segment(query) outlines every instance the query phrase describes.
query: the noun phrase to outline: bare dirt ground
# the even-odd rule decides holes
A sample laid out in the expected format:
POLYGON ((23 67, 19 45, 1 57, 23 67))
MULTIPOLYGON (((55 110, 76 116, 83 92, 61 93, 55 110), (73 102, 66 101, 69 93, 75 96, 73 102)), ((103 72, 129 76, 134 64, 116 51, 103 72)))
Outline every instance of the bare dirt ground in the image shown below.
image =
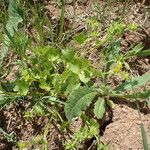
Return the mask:
MULTIPOLYGON (((121 104, 117 104, 113 110, 113 122, 108 125, 106 129, 102 138, 102 141, 105 143, 109 143, 110 147, 111 150, 142 150, 143 148, 142 144, 141 131, 140 124, 141 124, 137 110, 127 106, 128 105, 121 104)), ((142 114, 143 123, 148 137, 148 141, 150 141, 150 112, 147 114, 142 114)))
MULTIPOLYGON (((138 112, 135 107, 130 104, 120 102, 116 102, 115 108, 113 110, 113 115, 112 122, 107 126, 103 135, 101 139, 104 143, 108 144, 111 150, 143 150, 141 135, 140 122, 138 112)), ((31 121, 25 120, 23 112, 29 109, 29 103, 30 102, 26 101, 20 104, 16 104, 12 105, 8 108, 0 111, 0 117, 1 121, 0 125, 5 131, 9 133, 14 132, 17 136, 17 140, 23 140, 28 141, 32 140, 35 136, 43 134, 45 126, 48 122, 48 118, 35 118, 31 121)), ((145 45, 144 49, 150 49, 150 12, 150 8, 146 5, 142 5, 141 3, 133 3, 128 6, 126 12, 126 16, 124 19, 126 23, 133 21, 140 24, 140 28, 134 33, 129 32, 125 33, 124 37, 122 41, 122 50, 125 52, 130 45, 134 43, 136 44, 142 41, 145 45)), ((96 16, 96 13, 93 1, 92 0, 86 1, 80 1, 75 5, 76 15, 75 19, 73 15, 73 2, 70 0, 66 7, 66 18, 70 25, 71 25, 74 18, 75 22, 72 27, 77 31, 74 32, 80 32, 80 29, 85 28, 85 24, 87 19, 91 16, 96 16)), ((53 126, 49 129, 48 138, 49 146, 49 150, 56 150, 58 149, 63 150, 64 148, 62 145, 61 140, 63 139, 62 135, 57 127, 54 123, 53 126)), ((148 57, 146 58, 139 58, 134 60, 130 60, 129 64, 131 65, 133 75, 141 75, 145 73, 150 71, 150 58, 148 57)), ((51 17, 54 22, 58 21, 60 10, 59 6, 49 1, 46 7, 47 8, 47 12, 51 17)), ((116 2, 112 7, 112 11, 111 16, 109 11, 107 9, 105 16, 106 18, 109 17, 108 21, 105 22, 106 28, 112 19, 117 19, 118 15, 118 11, 123 8, 122 4, 116 2)), ((148 141, 150 142, 150 109, 146 107, 146 111, 141 114, 144 126, 148 137, 148 141)), ((0 150, 18 150, 11 142, 9 144, 4 138, 2 134, 0 134, 0 150)), ((98 59, 97 56, 97 50, 94 51, 96 52, 89 56, 92 62, 96 63, 98 59)), ((105 1, 100 1, 101 6, 105 6, 105 1)), ((145 1, 145 4, 149 4, 149 1, 145 1)))

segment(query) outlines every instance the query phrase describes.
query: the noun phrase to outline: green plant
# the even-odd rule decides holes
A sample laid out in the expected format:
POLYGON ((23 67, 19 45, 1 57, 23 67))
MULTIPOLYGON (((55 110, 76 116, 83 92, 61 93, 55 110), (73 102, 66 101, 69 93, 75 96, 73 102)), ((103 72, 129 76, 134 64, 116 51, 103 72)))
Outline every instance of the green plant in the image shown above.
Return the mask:
POLYGON ((0 134, 1 132, 4 136, 4 137, 7 141, 8 142, 15 142, 16 140, 16 138, 14 132, 9 133, 9 134, 6 132, 0 127, 0 134))
MULTIPOLYGON (((95 47, 102 47, 103 52, 104 64, 104 69, 101 75, 103 81, 101 85, 89 87, 88 86, 80 87, 72 91, 68 97, 68 99, 65 104, 65 111, 67 119, 70 121, 79 116, 88 108, 88 111, 92 112, 90 105, 91 104, 95 103, 93 111, 94 116, 98 119, 102 119, 105 114, 107 107, 113 108, 113 103, 112 99, 116 98, 120 98, 126 100, 136 101, 137 105, 141 100, 150 98, 150 90, 144 90, 143 92, 136 90, 150 81, 150 74, 147 73, 139 77, 129 78, 128 72, 130 71, 130 68, 126 61, 132 57, 141 56, 145 53, 145 54, 149 55, 149 50, 144 51, 142 52, 143 47, 141 43, 135 46, 129 51, 125 55, 120 52, 121 47, 118 39, 125 31, 127 29, 125 24, 119 22, 115 22, 107 29, 107 33, 105 37, 102 41, 98 40, 97 39, 99 35, 98 32, 93 31, 90 33, 90 37, 81 34, 75 37, 76 41, 80 44, 85 44, 91 37, 93 38, 97 37, 95 47), (125 82, 121 84, 117 87, 113 89, 109 84, 110 77, 114 76, 118 76, 122 78, 125 82), (96 33, 93 37, 93 32, 96 33), (80 43, 77 41, 83 41, 80 43)), ((146 135, 143 126, 141 128, 144 145, 144 148, 147 149, 148 147, 146 135)), ((95 20, 92 19, 91 25, 93 25, 95 29, 95 20)), ((135 29, 131 23, 128 27, 133 30, 135 29)), ((139 111, 139 109, 141 108, 137 107, 139 111)), ((140 118, 142 121, 141 117, 140 118)))
MULTIPOLYGON (((97 119, 102 119, 105 114, 107 107, 113 108, 113 103, 112 99, 114 98, 131 99, 135 100, 138 98, 138 103, 141 99, 145 99, 150 98, 149 90, 144 91, 135 93, 133 89, 137 88, 147 83, 150 79, 148 74, 143 75, 142 77, 138 77, 132 80, 129 77, 128 73, 130 70, 130 68, 126 61, 132 57, 141 56, 145 53, 145 54, 149 55, 149 50, 141 51, 143 47, 141 43, 135 46, 129 51, 125 55, 120 52, 121 47, 118 38, 123 35, 124 32, 129 29, 133 31, 137 29, 137 24, 130 24, 127 26, 124 24, 119 22, 115 22, 107 29, 107 33, 105 37, 101 40, 97 39, 100 36, 97 27, 101 25, 96 20, 92 18, 89 23, 90 27, 88 28, 93 30, 90 30, 89 35, 80 34, 75 37, 76 41, 80 44, 87 44, 90 38, 95 39, 95 47, 102 47, 103 53, 103 57, 104 62, 100 64, 104 64, 104 70, 101 74, 102 79, 103 83, 96 88, 87 87, 83 87, 75 90, 71 92, 65 105, 65 111, 67 118, 71 121, 85 111, 87 106, 88 107, 88 111, 92 111, 90 107, 89 107, 91 103, 95 103, 94 110, 93 108, 93 113, 97 119), (122 78, 122 79, 127 81, 113 90, 108 83, 112 76, 118 76, 122 78), (88 94, 88 90, 90 91, 88 94)), ((145 135, 143 131, 142 135, 145 135)), ((144 140, 147 137, 145 136, 144 140)))
MULTIPOLYGON (((81 45, 83 51, 78 51, 69 45, 65 46, 62 43, 63 30, 64 26, 65 1, 62 0, 61 18, 60 19, 59 33, 54 32, 52 23, 44 13, 43 7, 40 13, 37 4, 33 7, 27 3, 26 5, 30 6, 31 10, 31 17, 33 14, 33 25, 35 25, 35 36, 28 36, 25 31, 28 24, 28 14, 29 16, 28 8, 24 7, 24 11, 21 17, 15 6, 16 19, 15 26, 12 27, 8 21, 9 28, 6 27, 5 31, 8 44, 7 45, 7 51, 9 45, 19 57, 15 64, 19 65, 18 76, 12 81, 7 83, 7 87, 5 83, 1 83, 2 85, 0 91, 0 105, 1 107, 20 98, 26 98, 30 97, 32 101, 31 111, 26 111, 24 117, 30 119, 36 116, 47 116, 51 115, 54 120, 58 120, 64 130, 68 130, 68 123, 64 126, 67 117, 69 123, 75 118, 83 114, 88 106, 88 111, 93 114, 94 118, 89 121, 85 120, 85 124, 81 128, 79 132, 75 133, 73 138, 65 143, 67 149, 72 149, 79 148, 86 139, 92 138, 96 138, 96 143, 98 148, 103 150, 104 146, 99 140, 98 124, 96 120, 102 119, 105 115, 107 108, 113 108, 113 98, 120 98, 133 100, 137 99, 138 103, 142 99, 150 98, 150 92, 146 90, 142 92, 134 92, 134 90, 146 84, 150 79, 150 75, 146 74, 140 77, 129 78, 130 67, 127 62, 128 59, 137 56, 146 56, 150 54, 149 50, 145 51, 140 51, 144 48, 141 43, 133 47, 125 55, 121 51, 121 45, 120 38, 126 30, 136 30, 137 26, 133 23, 128 25, 118 21, 111 24, 106 30, 106 34, 101 39, 101 23, 94 17, 88 20, 87 24, 87 32, 83 32, 75 35, 74 40, 81 45), (94 50, 95 49, 101 49, 101 60, 102 70, 97 70, 82 54, 87 55, 85 54, 94 50), (116 87, 112 87, 109 83, 111 78, 116 76, 120 77, 123 83, 116 87), (96 85, 91 79, 99 76, 102 82, 100 85, 96 85), (91 40, 94 41, 94 47, 86 51, 86 46, 91 40), (65 110, 66 117, 60 115, 60 108, 65 110), (47 30, 51 37, 50 42, 46 41, 47 30), (18 24, 23 21, 24 24, 18 30, 18 24)), ((19 146, 21 150, 27 146, 31 147, 32 145, 41 143, 47 148, 46 133, 42 141, 43 135, 30 142, 20 142, 19 146)), ((143 137, 145 137, 144 131, 142 126, 143 137)), ((11 9, 15 9, 11 5, 11 9)), ((4 41, 5 44, 6 39, 4 41)))
POLYGON ((88 120, 90 121, 86 120, 86 124, 82 127, 80 129, 78 132, 74 133, 74 136, 70 139, 67 141, 66 140, 65 146, 67 150, 70 149, 80 149, 84 148, 81 146, 83 146, 83 142, 91 138, 95 137, 97 141, 95 142, 99 143, 99 126, 97 122, 93 119, 88 120))
MULTIPOLYGON (((20 11, 18 5, 19 5, 17 1, 15 0, 10 1, 12 0, 9 1, 8 14, 9 18, 6 25, 6 29, 13 38, 14 32, 18 30, 18 24, 23 21, 22 17, 20 13, 20 11)), ((6 55, 7 55, 9 46, 10 44, 10 40, 8 36, 6 35, 4 35, 4 42, 2 46, 2 50, 0 60, 0 69, 2 66, 3 60, 6 55)))
POLYGON ((30 141, 19 141, 18 144, 19 149, 22 150, 26 148, 39 147, 43 150, 47 150, 47 140, 46 142, 43 138, 43 136, 35 136, 37 137, 33 137, 30 141))
MULTIPOLYGON (((9 45, 7 45, 7 49, 10 45, 14 52, 19 56, 19 60, 14 63, 19 66, 19 70, 17 78, 13 79, 13 81, 8 81, 7 86, 5 82, 1 83, 1 94, 0 105, 1 107, 15 101, 21 97, 30 97, 32 100, 32 106, 31 111, 26 111, 24 117, 30 119, 36 116, 49 116, 50 113, 55 120, 60 120, 63 125, 63 118, 59 115, 59 110, 64 104, 67 97, 72 90, 76 89, 82 85, 86 85, 91 84, 90 80, 93 75, 98 72, 92 66, 87 59, 84 58, 80 55, 75 53, 75 49, 68 47, 64 48, 61 44, 62 40, 63 25, 64 13, 64 7, 62 10, 60 29, 58 39, 53 39, 52 35, 52 40, 49 45, 45 44, 45 31, 43 27, 45 25, 49 28, 51 35, 55 34, 54 37, 58 33, 53 33, 51 25, 47 26, 48 19, 45 15, 41 20, 41 15, 37 12, 37 8, 33 8, 29 5, 31 7, 31 11, 34 15, 35 19, 35 26, 37 38, 37 43, 35 47, 34 42, 34 38, 27 35, 25 31, 28 24, 26 19, 30 18, 26 17, 28 13, 28 9, 24 8, 25 6, 24 4, 23 21, 26 26, 21 26, 12 32, 6 28, 5 31, 6 35, 9 40, 9 45), (56 44, 58 40, 59 45, 56 44)), ((19 146, 21 150, 24 146, 31 146, 36 142, 20 142, 19 146)))

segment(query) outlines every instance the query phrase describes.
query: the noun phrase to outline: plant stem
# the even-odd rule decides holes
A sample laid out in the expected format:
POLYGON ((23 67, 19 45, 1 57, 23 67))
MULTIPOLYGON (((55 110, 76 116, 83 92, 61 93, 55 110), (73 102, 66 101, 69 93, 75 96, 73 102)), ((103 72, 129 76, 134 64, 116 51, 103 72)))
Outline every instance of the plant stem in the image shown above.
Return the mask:
POLYGON ((64 28, 64 22, 65 8, 65 0, 61 0, 61 14, 60 21, 59 32, 58 39, 59 45, 61 42, 62 36, 64 28))

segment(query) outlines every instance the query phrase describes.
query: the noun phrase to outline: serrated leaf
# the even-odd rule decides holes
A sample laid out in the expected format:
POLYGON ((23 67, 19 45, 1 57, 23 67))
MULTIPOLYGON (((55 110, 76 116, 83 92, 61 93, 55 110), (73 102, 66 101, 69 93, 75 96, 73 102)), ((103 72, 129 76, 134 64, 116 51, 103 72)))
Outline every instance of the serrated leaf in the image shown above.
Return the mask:
POLYGON ((54 61, 60 57, 60 50, 52 46, 47 46, 43 47, 39 47, 35 49, 33 49, 34 53, 39 57, 43 56, 44 57, 46 58, 44 59, 48 59, 50 61, 54 61))
POLYGON ((79 88, 71 92, 65 105, 65 113, 68 120, 70 121, 74 118, 78 116, 85 110, 87 106, 89 106, 92 101, 98 93, 95 88, 84 87, 80 87, 82 88, 79 88))
POLYGON ((103 98, 99 98, 96 102, 95 104, 94 111, 95 116, 99 119, 102 119, 104 115, 105 111, 105 99, 103 98))
POLYGON ((141 76, 137 77, 136 77, 132 79, 127 81, 119 86, 115 89, 116 92, 120 92, 132 90, 144 85, 149 81, 150 81, 150 74, 148 73, 145 74, 141 76))

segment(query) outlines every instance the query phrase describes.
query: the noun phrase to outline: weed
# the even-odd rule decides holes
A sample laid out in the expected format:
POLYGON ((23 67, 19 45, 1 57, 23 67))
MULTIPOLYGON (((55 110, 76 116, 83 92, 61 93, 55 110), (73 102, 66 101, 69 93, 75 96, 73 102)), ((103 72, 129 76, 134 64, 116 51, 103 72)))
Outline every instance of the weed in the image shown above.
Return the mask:
MULTIPOLYGON (((150 98, 150 91, 133 91, 150 81, 150 76, 148 73, 139 77, 129 78, 130 67, 126 61, 132 57, 149 55, 149 51, 140 52, 143 48, 141 43, 133 47, 125 55, 121 51, 121 44, 120 39, 126 30, 136 30, 138 25, 132 24, 127 25, 120 21, 114 21, 106 29, 105 35, 102 38, 100 30, 101 24, 97 18, 93 17, 87 21, 87 33, 83 32, 75 35, 74 39, 84 50, 85 56, 88 51, 85 46, 92 40, 94 43, 93 49, 89 50, 100 49, 103 62, 102 70, 97 70, 78 50, 68 45, 66 46, 62 44, 63 39, 65 7, 65 1, 61 0, 61 13, 59 29, 59 33, 54 32, 54 28, 49 18, 45 15, 43 7, 39 13, 39 8, 35 5, 34 7, 27 3, 23 5, 25 11, 20 15, 18 2, 14 0, 9 4, 9 19, 6 26, 5 33, 6 33, 2 50, 1 64, 8 51, 9 46, 20 58, 15 62, 19 67, 17 79, 7 84, 10 86, 1 86, 0 92, 0 105, 1 107, 20 98, 30 97, 32 101, 32 106, 31 111, 26 111, 24 117, 31 120, 34 116, 41 116, 48 117, 50 116, 62 126, 63 130, 68 130, 69 125, 75 118, 81 116, 82 120, 88 106, 88 111, 93 114, 93 118, 85 120, 84 124, 81 128, 79 132, 75 133, 71 139, 64 143, 66 149, 80 149, 85 140, 93 138, 95 139, 93 143, 100 149, 106 148, 104 144, 99 139, 99 125, 97 120, 102 120, 106 113, 107 108, 113 108, 113 98, 121 98, 133 100, 136 99, 137 103, 142 99, 150 98), (32 18, 35 31, 32 37, 28 35, 25 30, 28 24, 28 17, 26 18, 29 14, 35 16, 32 18), (110 78, 118 75, 123 83, 114 88, 109 84, 110 78), (100 78, 102 82, 101 85, 97 85, 91 80, 96 77, 100 78), (48 43, 46 40, 47 31, 51 39, 48 43), (59 112, 63 107, 66 117, 59 112), (26 4, 31 7, 31 12, 26 8, 26 4), (26 23, 19 27, 18 26, 21 22, 26 23), (93 104, 93 108, 89 107, 93 104)), ((27 147, 31 147, 35 144, 41 144, 44 148, 42 149, 48 149, 46 137, 48 128, 47 126, 43 140, 43 136, 37 137, 29 142, 27 141, 20 141, 18 144, 20 149, 27 147)), ((145 132, 142 125, 143 140, 146 141, 145 132)), ((105 8, 101 18, 101 23, 105 17, 104 14, 105 8)), ((147 147, 146 142, 143 144, 147 147)), ((8 135, 3 132, 7 137, 8 135)))

